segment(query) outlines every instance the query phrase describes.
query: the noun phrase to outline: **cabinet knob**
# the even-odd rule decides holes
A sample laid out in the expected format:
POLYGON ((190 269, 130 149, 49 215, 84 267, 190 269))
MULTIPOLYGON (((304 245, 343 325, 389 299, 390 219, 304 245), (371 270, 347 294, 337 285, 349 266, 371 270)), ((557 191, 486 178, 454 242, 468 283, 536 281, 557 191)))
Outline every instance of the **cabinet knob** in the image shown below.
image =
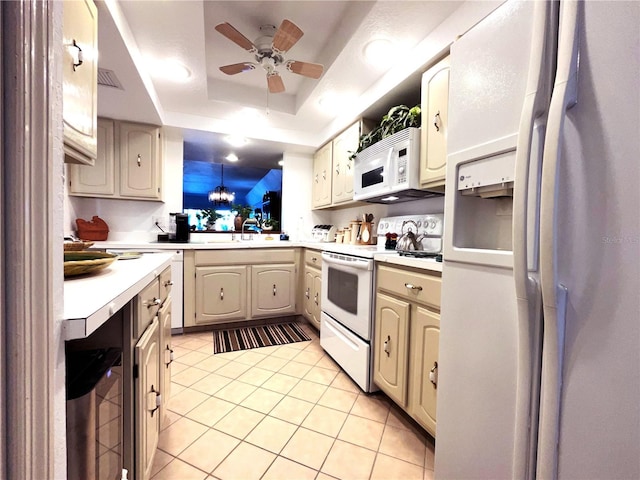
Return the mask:
POLYGON ((323 180, 326 180, 326 170, 323 170, 323 172, 322 176, 323 180))
POLYGON ((161 304, 161 300, 158 298, 154 297, 147 305, 147 308, 151 308, 155 306, 157 306, 161 304))
POLYGON ((276 296, 277 290, 276 288, 276 284, 273 284, 273 296, 276 296))
POLYGON ((429 375, 429 379, 432 384, 433 384, 434 388, 437 388, 438 372, 438 363, 434 361, 434 364, 430 371, 429 375))
POLYGON ((318 183, 318 174, 316 174, 315 177, 315 183, 318 183))
POLYGON ((164 284, 165 287, 172 286, 174 284, 173 281, 169 280, 170 281, 166 281, 164 284))
POLYGON ((405 286, 406 288, 411 290, 422 291, 422 286, 410 284, 411 283, 405 283, 405 286))
POLYGON ((140 167, 141 167, 141 154, 138 154, 137 157, 137 166, 140 167))
POLYGON ((384 342, 384 352, 388 355, 386 356, 390 356, 390 340, 391 342, 390 336, 387 336, 387 338, 384 342))
POLYGON ((314 298, 314 302, 318 307, 319 303, 319 294, 320 293, 316 292, 314 298))
POLYGON ((439 132, 440 128, 440 113, 439 111, 435 114, 434 119, 434 125, 436 129, 437 132, 439 132))
POLYGON ((339 163, 336 167, 336 175, 339 175, 340 171, 339 167, 339 163))
POLYGON ((165 361, 165 366, 167 369, 172 362, 173 362, 174 358, 174 351, 168 346, 170 345, 166 345, 165 354, 165 358, 164 363, 165 361))
POLYGON ((223 288, 220 288, 220 300, 224 300, 224 292, 223 288))
POLYGON ((306 298, 309 299, 310 299, 310 290, 311 289, 307 288, 305 294, 306 298))
POLYGON ((75 69, 83 64, 83 52, 81 48, 77 43, 75 39, 74 38, 71 45, 77 49, 75 57, 73 59, 73 71, 77 71, 75 69))

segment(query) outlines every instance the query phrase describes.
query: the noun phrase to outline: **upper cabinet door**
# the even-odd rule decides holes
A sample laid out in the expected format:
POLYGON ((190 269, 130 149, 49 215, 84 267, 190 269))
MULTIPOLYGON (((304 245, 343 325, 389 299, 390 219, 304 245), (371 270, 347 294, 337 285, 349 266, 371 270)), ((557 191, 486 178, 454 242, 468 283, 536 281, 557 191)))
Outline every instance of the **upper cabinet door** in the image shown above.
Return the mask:
POLYGON ((98 24, 96 7, 92 0, 83 0, 63 3, 63 118, 65 162, 93 165, 96 157, 97 141, 97 34, 98 24))
POLYGON ((335 204, 351 201, 353 198, 353 161, 349 158, 351 154, 357 150, 360 136, 361 122, 358 121, 338 136, 333 140, 333 167, 332 174, 333 178, 332 193, 332 203, 335 204))
POLYGON ((114 145, 114 125, 113 121, 104 119, 98 119, 98 134, 97 155, 94 166, 80 165, 72 165, 69 169, 70 180, 69 185, 69 193, 76 195, 86 195, 115 196, 115 186, 116 170, 115 166, 114 145))
POLYGON ((332 143, 329 142, 318 150, 314 155, 313 182, 312 190, 313 208, 317 208, 327 206, 331 204, 331 186, 332 176, 331 172, 332 162, 332 143))
POLYGON ((447 149, 448 110, 449 74, 449 58, 448 56, 423 74, 421 90, 422 101, 421 160, 420 182, 423 187, 443 186, 445 182, 447 149))
POLYGON ((120 123, 120 166, 121 170, 120 185, 120 195, 124 197, 160 198, 159 170, 160 166, 159 157, 159 135, 160 129, 156 127, 129 123, 120 123))

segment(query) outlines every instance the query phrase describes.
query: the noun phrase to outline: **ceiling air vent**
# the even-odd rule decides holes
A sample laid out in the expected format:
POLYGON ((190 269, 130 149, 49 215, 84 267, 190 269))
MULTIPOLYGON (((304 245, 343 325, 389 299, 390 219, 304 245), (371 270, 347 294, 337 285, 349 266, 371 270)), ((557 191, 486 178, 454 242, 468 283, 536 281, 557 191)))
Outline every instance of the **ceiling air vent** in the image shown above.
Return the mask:
POLYGON ((123 88, 115 73, 113 71, 101 68, 98 68, 98 85, 116 88, 123 90, 123 88))

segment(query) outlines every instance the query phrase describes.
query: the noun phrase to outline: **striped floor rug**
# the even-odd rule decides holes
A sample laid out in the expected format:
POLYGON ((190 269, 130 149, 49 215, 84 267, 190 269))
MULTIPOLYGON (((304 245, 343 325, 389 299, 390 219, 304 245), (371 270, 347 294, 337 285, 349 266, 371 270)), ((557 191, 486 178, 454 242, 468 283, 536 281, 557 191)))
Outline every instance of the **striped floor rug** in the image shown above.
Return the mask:
POLYGON ((311 340, 296 323, 283 323, 262 326, 238 328, 226 330, 218 330, 213 332, 214 340, 214 354, 235 351, 250 349, 259 347, 292 343, 311 340))

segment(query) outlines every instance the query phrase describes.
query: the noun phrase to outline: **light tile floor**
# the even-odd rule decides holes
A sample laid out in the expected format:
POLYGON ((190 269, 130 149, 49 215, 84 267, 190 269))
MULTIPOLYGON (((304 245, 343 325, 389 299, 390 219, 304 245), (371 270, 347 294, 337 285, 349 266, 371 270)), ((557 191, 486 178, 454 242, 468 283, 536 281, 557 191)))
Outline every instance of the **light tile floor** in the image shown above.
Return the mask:
POLYGON ((172 393, 152 472, 152 480, 218 479, 223 480, 301 480, 312 479, 429 480, 433 478, 434 440, 382 393, 364 394, 320 347, 317 330, 302 322, 312 341, 213 355, 213 332, 187 334, 173 337, 175 360, 172 365, 172 393))

